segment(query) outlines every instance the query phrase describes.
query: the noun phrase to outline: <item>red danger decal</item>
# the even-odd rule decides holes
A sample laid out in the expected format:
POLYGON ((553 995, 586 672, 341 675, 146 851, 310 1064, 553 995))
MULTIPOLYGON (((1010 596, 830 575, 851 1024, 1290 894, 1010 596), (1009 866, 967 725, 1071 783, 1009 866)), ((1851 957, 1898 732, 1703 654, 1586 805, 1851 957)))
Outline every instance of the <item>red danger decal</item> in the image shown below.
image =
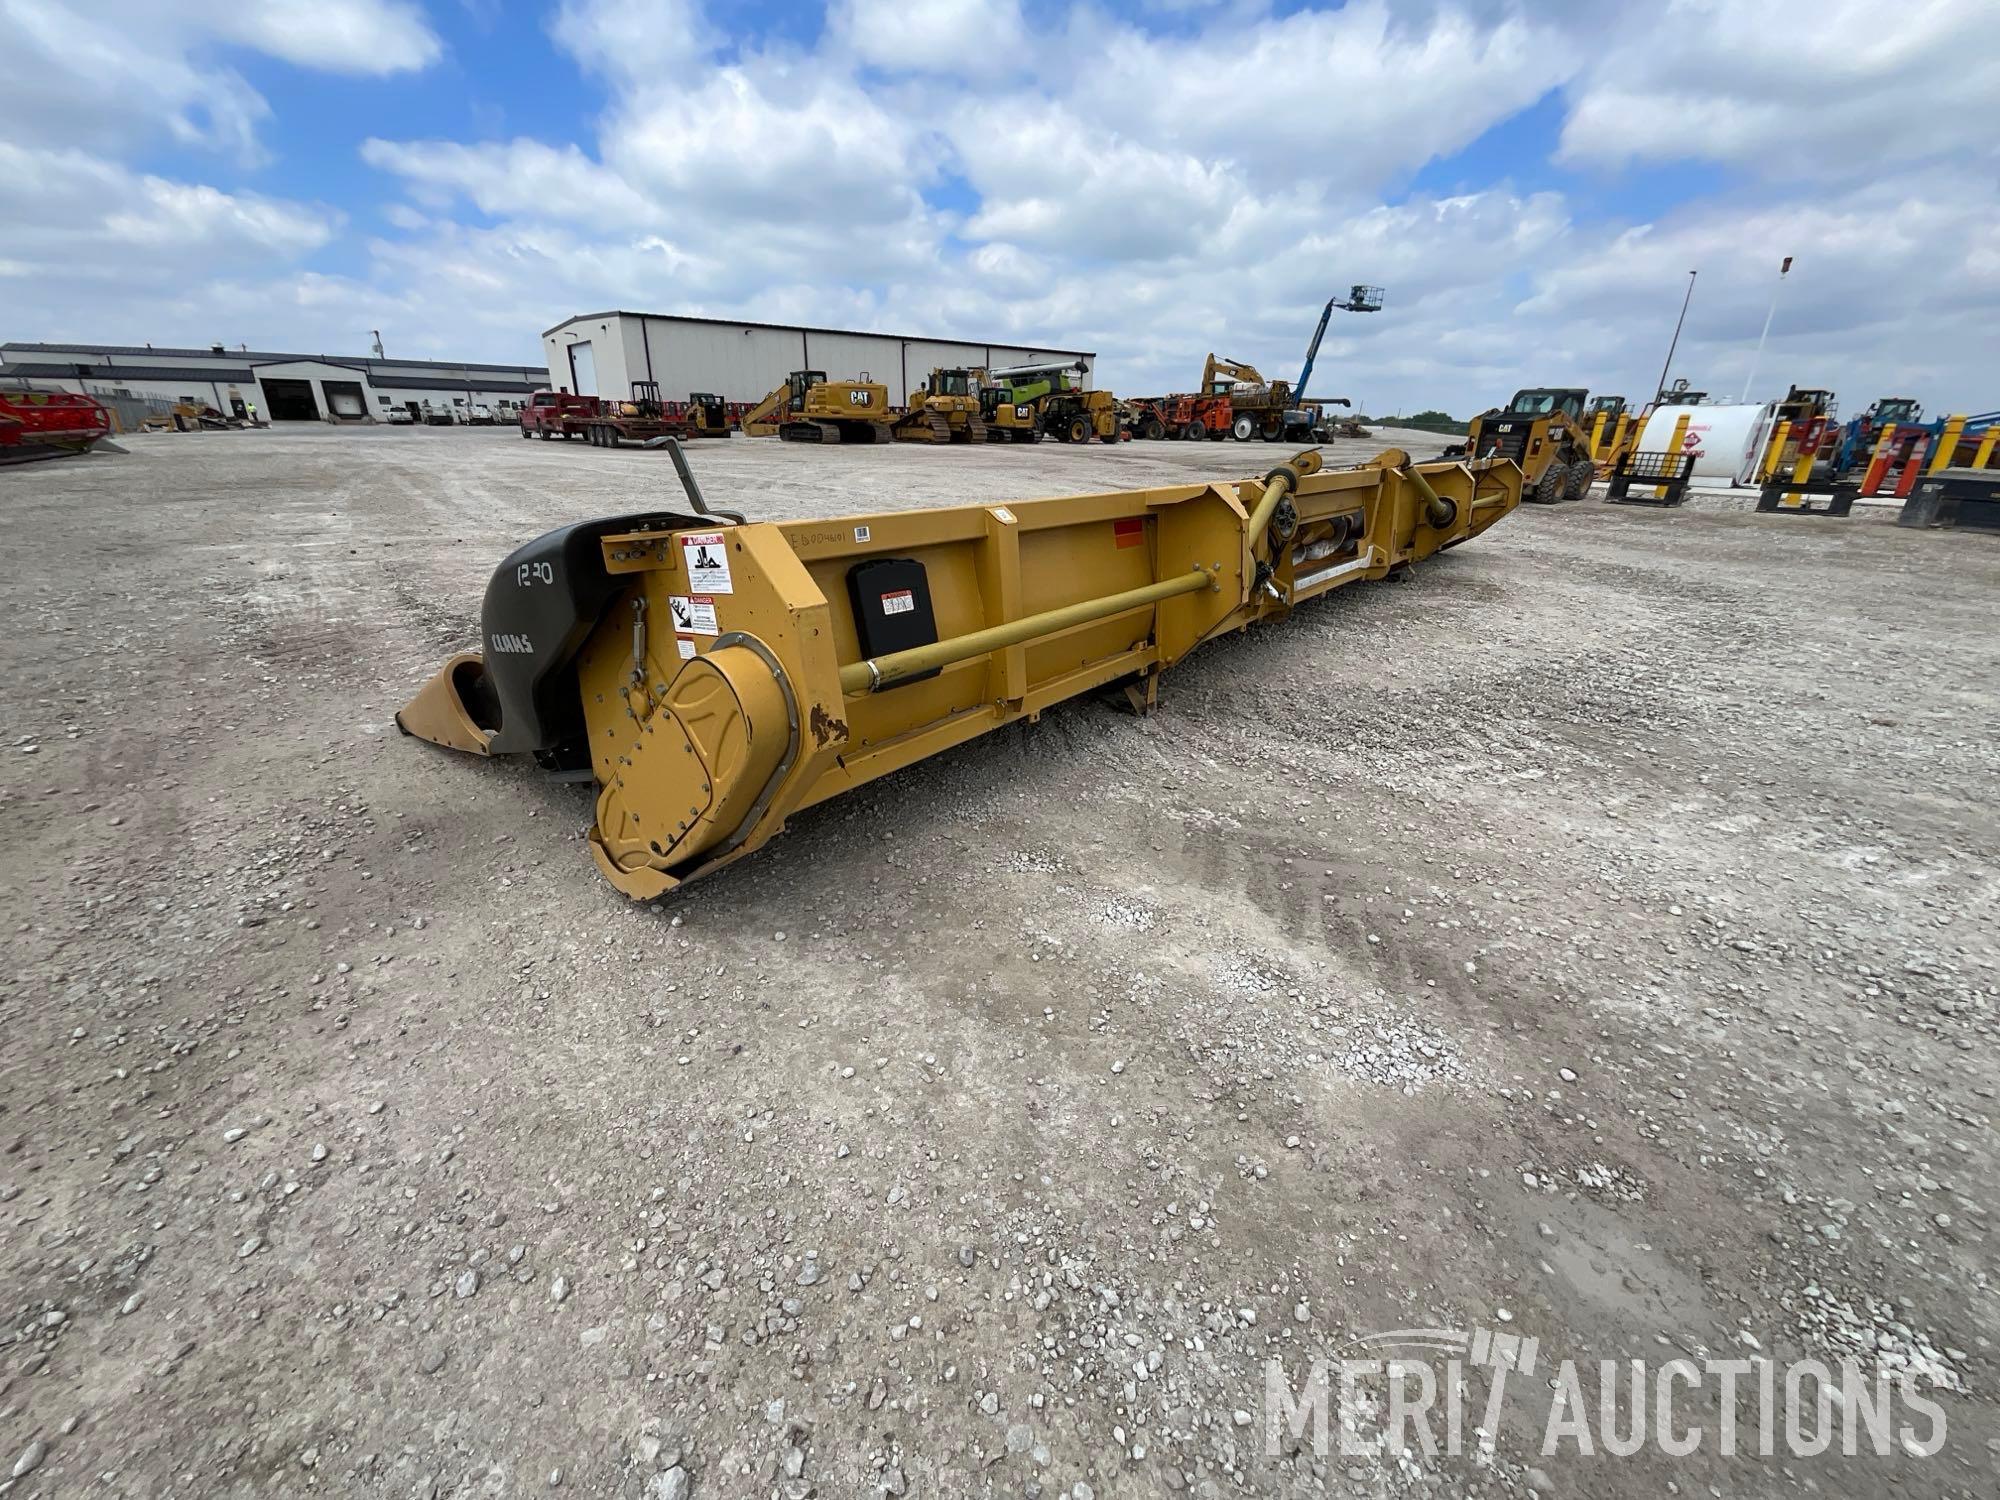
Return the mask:
POLYGON ((1114 536, 1116 548, 1124 548, 1141 545, 1144 540, 1144 520, 1137 518, 1114 520, 1114 536))

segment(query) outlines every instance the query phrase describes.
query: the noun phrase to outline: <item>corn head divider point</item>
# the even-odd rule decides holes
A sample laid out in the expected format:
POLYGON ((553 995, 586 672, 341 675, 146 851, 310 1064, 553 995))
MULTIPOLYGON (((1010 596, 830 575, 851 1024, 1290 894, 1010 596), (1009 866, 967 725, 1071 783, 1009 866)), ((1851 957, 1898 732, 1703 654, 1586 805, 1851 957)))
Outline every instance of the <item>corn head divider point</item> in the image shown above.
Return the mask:
POLYGON ((1295 605, 1333 588, 1394 573, 1481 532, 1521 503, 1522 472, 1510 459, 1418 463, 1394 449, 1357 468, 1327 470, 1309 449, 1251 480, 771 524, 708 510, 684 464, 678 464, 694 514, 659 512, 578 523, 545 534, 509 555, 488 583, 482 617, 485 652, 452 656, 396 716, 403 732, 474 755, 533 754, 549 770, 599 787, 591 853, 610 881, 633 899, 652 899, 767 843, 792 813, 1079 694, 1121 684, 1135 709, 1151 708, 1159 673, 1214 636, 1287 615, 1295 605))

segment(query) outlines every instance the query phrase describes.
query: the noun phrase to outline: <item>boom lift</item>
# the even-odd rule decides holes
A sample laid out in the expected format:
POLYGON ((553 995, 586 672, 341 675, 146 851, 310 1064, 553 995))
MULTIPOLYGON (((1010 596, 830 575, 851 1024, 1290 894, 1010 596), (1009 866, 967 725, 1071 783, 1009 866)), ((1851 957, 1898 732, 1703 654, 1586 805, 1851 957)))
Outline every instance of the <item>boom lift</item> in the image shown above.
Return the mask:
POLYGON ((887 442, 892 436, 887 386, 872 381, 865 371, 857 381, 829 382, 824 371, 793 371, 782 384, 744 414, 741 425, 746 436, 767 436, 774 432, 781 440, 812 443, 887 442))
POLYGON ((649 900, 750 853, 781 832, 793 813, 1067 699, 1122 683, 1135 710, 1153 706, 1159 674, 1208 640, 1286 616, 1300 603, 1338 587, 1392 575, 1484 531, 1520 503, 1521 471, 1508 459, 1417 463, 1394 449, 1357 468, 1328 472, 1310 449, 1251 479, 1029 501, 767 524, 708 509, 677 444, 670 444, 690 507, 568 524, 515 550, 488 583, 481 619, 485 649, 452 656, 396 717, 402 731, 472 755, 525 754, 598 788, 590 852, 604 875, 629 898, 649 900))
MULTIPOLYGON (((1283 435, 1288 439, 1308 435, 1323 424, 1321 419, 1306 403, 1306 393, 1319 349, 1333 313, 1337 308, 1356 313, 1381 311, 1384 288, 1354 283, 1344 303, 1337 295, 1327 301, 1312 337, 1300 375, 1291 392, 1291 404, 1282 414, 1283 435)), ((1345 398, 1334 398, 1335 403, 1351 409, 1351 402, 1345 398)))

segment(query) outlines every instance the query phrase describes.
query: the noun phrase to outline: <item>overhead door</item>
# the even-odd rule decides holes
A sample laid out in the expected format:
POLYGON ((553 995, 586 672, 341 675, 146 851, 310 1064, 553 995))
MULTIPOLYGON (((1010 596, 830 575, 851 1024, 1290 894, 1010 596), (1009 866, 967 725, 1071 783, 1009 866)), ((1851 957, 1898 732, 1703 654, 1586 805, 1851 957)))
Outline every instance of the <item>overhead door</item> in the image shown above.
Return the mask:
POLYGON ((310 380, 265 378, 259 381, 265 396, 268 417, 272 420, 320 420, 321 413, 310 380))
POLYGON ((598 389, 594 363, 594 352, 590 341, 583 341, 571 345, 569 351, 570 366, 573 379, 572 390, 574 394, 594 396, 598 394, 598 389))
POLYGON ((366 414, 365 399, 359 382, 345 382, 325 381, 323 385, 324 393, 334 416, 346 420, 361 420, 366 414))

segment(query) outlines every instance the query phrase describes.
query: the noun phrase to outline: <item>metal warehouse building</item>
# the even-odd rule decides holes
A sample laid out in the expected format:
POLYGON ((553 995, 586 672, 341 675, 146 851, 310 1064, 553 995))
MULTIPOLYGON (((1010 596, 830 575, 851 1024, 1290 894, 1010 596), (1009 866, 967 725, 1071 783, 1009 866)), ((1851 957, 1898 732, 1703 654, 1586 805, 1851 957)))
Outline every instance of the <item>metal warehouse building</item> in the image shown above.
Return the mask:
POLYGON ((999 367, 1036 362, 1079 359, 1085 366, 1084 385, 1090 385, 1095 352, 612 310, 572 317, 543 334, 550 385, 580 394, 629 399, 632 381, 654 380, 665 400, 683 400, 692 392, 709 392, 732 402, 754 402, 776 388, 793 370, 818 370, 837 380, 866 375, 888 387, 891 404, 904 405, 934 367, 999 367))
POLYGON ((459 409, 481 404, 509 410, 542 384, 543 372, 536 367, 230 350, 218 344, 204 349, 40 343, 0 343, 0 379, 19 378, 102 396, 129 396, 150 402, 192 402, 239 415, 253 403, 259 417, 274 420, 373 420, 392 407, 459 409))

